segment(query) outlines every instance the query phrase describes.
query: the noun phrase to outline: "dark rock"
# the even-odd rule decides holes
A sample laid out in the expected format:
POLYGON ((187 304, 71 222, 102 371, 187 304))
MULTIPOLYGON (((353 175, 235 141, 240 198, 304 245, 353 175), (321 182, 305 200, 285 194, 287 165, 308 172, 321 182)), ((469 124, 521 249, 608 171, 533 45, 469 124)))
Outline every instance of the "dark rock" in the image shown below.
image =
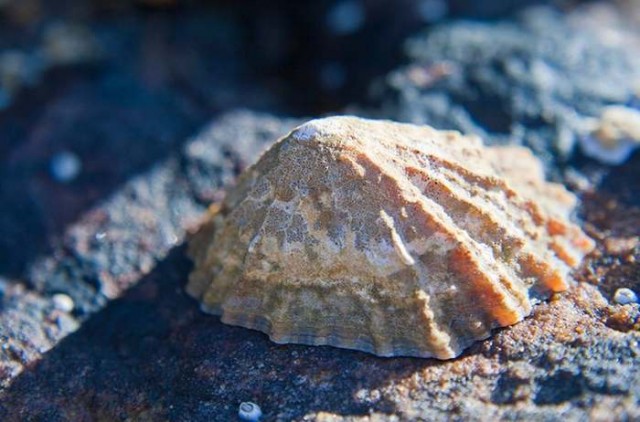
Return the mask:
MULTIPOLYGON (((239 105, 280 110, 282 102, 274 98, 253 72, 244 51, 239 17, 212 7, 195 7, 181 14, 134 14, 129 17, 107 16, 91 19, 90 2, 81 2, 76 12, 62 5, 53 5, 51 15, 39 16, 33 25, 40 30, 36 31, 29 25, 21 30, 4 22, 12 17, 0 14, 0 40, 5 41, 4 32, 14 35, 14 44, 0 42, 0 91, 7 90, 7 81, 16 79, 10 106, 0 114, 0 132, 4 133, 0 146, 0 252, 0 274, 22 277, 26 268, 38 255, 48 253, 67 225, 77 220, 81 214, 111 194, 119 186, 173 153, 215 113, 239 105), (70 154, 77 159, 82 170, 71 180, 61 180, 57 172, 51 171, 59 154, 70 154), (3 62, 27 62, 38 57, 43 63, 38 78, 31 78, 28 66, 10 66, 12 79, 3 74, 3 62), (73 19, 77 12, 85 18, 73 19), (34 79, 27 87, 23 81, 34 79)), ((38 0, 28 2, 44 7, 38 0)))
POLYGON ((78 328, 78 322, 70 315, 55 309, 50 300, 26 289, 24 285, 18 283, 0 279, 0 388, 8 387, 10 381, 20 373, 24 368, 38 359, 61 339, 78 328))
POLYGON ((84 314, 94 311, 135 283, 141 274, 147 273, 171 248, 183 241, 189 227, 193 228, 208 205, 213 201, 221 199, 222 188, 233 181, 246 166, 254 161, 262 149, 276 138, 284 134, 294 126, 294 121, 240 111, 221 117, 184 145, 183 152, 170 157, 147 172, 124 184, 118 192, 85 214, 79 222, 69 226, 59 245, 54 248, 50 256, 35 260, 28 269, 29 279, 36 290, 45 294, 64 293, 72 297, 77 304, 77 313, 84 314))
POLYGON ((371 80, 381 76, 393 69, 402 58, 400 45, 406 38, 425 26, 449 19, 461 17, 491 19, 504 17, 522 8, 536 4, 554 4, 569 7, 577 1, 555 0, 398 0, 391 2, 376 0, 318 0, 311 2, 300 2, 285 0, 276 0, 266 3, 251 1, 236 1, 232 3, 247 20, 248 34, 251 40, 251 60, 277 84, 290 103, 299 109, 316 114, 338 109, 350 104, 365 101, 371 80))
POLYGON ((175 247, 183 242, 189 228, 194 228, 210 202, 220 198, 224 184, 232 182, 240 171, 249 163, 274 139, 284 134, 295 125, 295 121, 241 111, 222 116, 186 144, 180 154, 175 154, 123 185, 119 191, 90 210, 77 222, 68 227, 59 244, 54 246, 50 255, 35 258, 26 271, 32 290, 27 290, 21 285, 3 281, 0 312, 0 338, 5 339, 0 357, 3 385, 15 376, 23 366, 34 361, 60 339, 76 328, 78 323, 135 284, 175 247), (68 295, 74 302, 73 316, 54 311, 53 296, 60 293, 68 295))

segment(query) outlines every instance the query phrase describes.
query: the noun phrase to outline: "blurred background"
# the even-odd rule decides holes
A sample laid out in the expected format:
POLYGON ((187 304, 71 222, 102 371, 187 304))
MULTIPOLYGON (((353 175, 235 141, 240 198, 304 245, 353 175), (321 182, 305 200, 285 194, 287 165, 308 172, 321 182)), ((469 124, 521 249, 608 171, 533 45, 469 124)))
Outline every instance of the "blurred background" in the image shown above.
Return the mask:
POLYGON ((458 18, 497 19, 506 17, 518 10, 535 4, 552 4, 560 10, 571 10, 580 0, 484 0, 480 1, 460 0, 322 0, 318 1, 200 0, 69 0, 53 2, 38 0, 0 0, 0 47, 2 51, 0 105, 4 110, 16 102, 19 92, 42 89, 45 77, 61 84, 72 79, 99 77, 106 72, 126 73, 154 92, 165 90, 175 92, 196 108, 215 110, 236 104, 269 107, 278 102, 299 112, 314 113, 330 110, 361 99, 372 78, 388 71, 403 58, 401 42, 417 30, 442 21, 458 18))

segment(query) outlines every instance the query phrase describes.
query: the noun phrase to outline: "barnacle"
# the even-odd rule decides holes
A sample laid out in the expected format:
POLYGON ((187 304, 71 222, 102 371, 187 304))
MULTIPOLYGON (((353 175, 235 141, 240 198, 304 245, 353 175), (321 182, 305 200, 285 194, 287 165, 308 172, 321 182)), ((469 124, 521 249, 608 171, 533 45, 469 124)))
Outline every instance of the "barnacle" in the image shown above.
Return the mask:
POLYGON ((604 108, 599 119, 588 120, 585 126, 591 128, 591 133, 579 138, 582 151, 587 155, 603 163, 611 165, 623 164, 640 145, 640 110, 630 107, 615 105, 604 108))
POLYGON ((576 198, 561 186, 545 181, 541 165, 528 149, 517 147, 485 147, 478 138, 426 127, 348 117, 334 117, 307 122, 276 143, 242 175, 221 206, 191 242, 189 253, 196 263, 186 290, 201 302, 203 310, 221 316, 223 322, 264 331, 275 342, 334 346, 361 350, 384 356, 455 357, 475 341, 488 337, 492 328, 511 325, 531 314, 532 302, 568 288, 569 273, 593 247, 593 241, 568 220, 576 198))

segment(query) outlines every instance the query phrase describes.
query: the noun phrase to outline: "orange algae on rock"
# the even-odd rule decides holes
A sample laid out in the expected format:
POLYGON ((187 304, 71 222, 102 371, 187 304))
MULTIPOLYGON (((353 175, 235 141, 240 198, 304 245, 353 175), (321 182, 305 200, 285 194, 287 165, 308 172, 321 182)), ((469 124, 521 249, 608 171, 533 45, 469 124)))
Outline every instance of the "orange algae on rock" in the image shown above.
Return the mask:
POLYGON ((220 315, 224 323, 265 331, 274 342, 334 346, 365 351, 382 356, 455 357, 475 341, 489 337, 492 328, 513 325, 531 313, 532 302, 568 288, 569 273, 593 247, 593 241, 568 219, 577 199, 560 185, 546 182, 541 165, 528 149, 517 147, 485 147, 478 138, 427 127, 343 116, 314 120, 299 127, 280 140, 240 177, 237 185, 229 191, 221 207, 193 239, 188 250, 195 263, 187 288, 206 312, 220 315))

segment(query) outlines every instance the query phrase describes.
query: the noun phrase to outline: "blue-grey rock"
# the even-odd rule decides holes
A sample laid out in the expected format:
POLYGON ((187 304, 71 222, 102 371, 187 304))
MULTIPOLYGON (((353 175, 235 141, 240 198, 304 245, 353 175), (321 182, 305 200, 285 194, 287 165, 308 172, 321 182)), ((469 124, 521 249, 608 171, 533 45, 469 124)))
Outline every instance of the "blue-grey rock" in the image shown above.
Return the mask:
POLYGON ((640 55, 633 43, 611 43, 589 30, 572 23, 570 18, 548 8, 534 8, 522 13, 516 21, 490 22, 466 21, 447 23, 411 38, 405 47, 411 63, 391 73, 386 80, 386 89, 379 90, 377 94, 383 109, 381 114, 403 121, 429 124, 442 129, 452 129, 478 134, 490 143, 527 145, 546 162, 552 174, 575 156, 577 138, 589 135, 588 119, 598 117, 605 106, 637 101, 637 84, 640 79, 640 55))

